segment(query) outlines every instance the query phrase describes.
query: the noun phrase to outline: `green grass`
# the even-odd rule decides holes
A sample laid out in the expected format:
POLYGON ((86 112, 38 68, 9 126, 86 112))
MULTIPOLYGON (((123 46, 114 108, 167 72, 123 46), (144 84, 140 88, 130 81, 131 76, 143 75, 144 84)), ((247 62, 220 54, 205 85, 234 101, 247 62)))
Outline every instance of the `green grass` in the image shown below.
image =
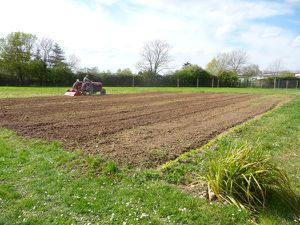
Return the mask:
POLYGON ((50 96, 54 96, 63 95, 64 93, 68 88, 66 87, 2 87, 4 86, 0 87, 0 98, 14 98, 31 97, 50 96))
POLYGON ((101 158, 95 159, 81 154, 64 151, 58 142, 44 143, 37 140, 27 140, 19 137, 9 131, 1 129, 0 134, 0 172, 0 204, 0 224, 15 224, 19 223, 32 224, 97 224, 122 224, 126 222, 130 224, 225 224, 243 224, 248 223, 249 216, 246 211, 240 211, 234 207, 217 204, 209 204, 206 200, 193 197, 160 179, 156 171, 132 171, 112 169, 116 165, 109 164, 101 158))
MULTIPOLYGON (((95 158, 80 152, 69 152, 64 150, 58 142, 45 142, 38 140, 23 138, 8 130, 0 129, 0 224, 15 224, 19 223, 30 224, 139 224, 203 224, 251 224, 251 221, 258 221, 263 224, 295 224, 294 220, 300 220, 285 205, 285 201, 279 201, 276 194, 270 197, 267 203, 270 207, 255 214, 235 207, 214 202, 210 203, 206 200, 183 191, 180 186, 196 181, 198 176, 204 175, 204 162, 206 155, 195 153, 180 160, 163 171, 153 170, 120 168, 113 162, 100 157, 95 158)), ((232 144, 241 145, 247 142, 259 146, 270 155, 272 161, 287 172, 292 187, 299 199, 300 193, 300 150, 299 146, 300 128, 300 90, 292 89, 287 90, 227 88, 137 88, 107 87, 108 93, 130 93, 150 91, 187 91, 191 92, 208 91, 250 93, 285 94, 293 95, 294 99, 290 102, 232 133, 221 138, 212 145, 207 147, 207 151, 216 153, 218 148, 229 149, 232 144)), ((66 88, 32 88, 0 87, 0 98, 15 97, 50 96, 63 94, 66 88)))
MULTIPOLYGON (((174 87, 134 87, 136 88, 130 87, 105 87, 108 94, 136 93, 147 92, 211 92, 234 93, 251 93, 274 94, 283 94, 300 95, 300 89, 273 89, 251 88, 219 88, 201 87, 197 88, 189 87, 182 87, 178 88, 174 87)), ((24 97, 47 96, 62 96, 66 90, 71 87, 0 87, 0 98, 17 98, 24 97)))
MULTIPOLYGON (((296 97, 292 101, 273 111, 265 115, 235 132, 223 137, 212 145, 209 145, 200 152, 195 151, 182 159, 172 164, 164 170, 164 175, 165 179, 172 183, 181 184, 187 184, 197 181, 198 177, 206 175, 205 164, 208 157, 212 157, 216 161, 221 163, 222 159, 222 151, 228 151, 229 155, 235 154, 231 150, 233 145, 240 146, 250 142, 253 146, 259 146, 265 153, 270 155, 272 162, 287 172, 292 188, 296 194, 298 199, 300 195, 300 150, 299 146, 300 128, 300 118, 299 114, 300 108, 300 98, 296 97)), ((285 202, 280 200, 279 196, 274 193, 269 198, 267 203, 269 207, 265 211, 261 211, 257 216, 262 224, 293 224, 295 219, 299 221, 299 216, 289 208, 285 202)))

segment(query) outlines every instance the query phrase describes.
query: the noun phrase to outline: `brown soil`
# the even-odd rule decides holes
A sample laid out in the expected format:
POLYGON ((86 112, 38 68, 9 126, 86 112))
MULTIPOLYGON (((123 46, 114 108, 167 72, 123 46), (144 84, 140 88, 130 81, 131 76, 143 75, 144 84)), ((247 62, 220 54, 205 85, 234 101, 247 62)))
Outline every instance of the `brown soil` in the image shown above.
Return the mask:
POLYGON ((246 120, 264 112, 276 106, 282 99, 270 96, 246 94, 196 93, 144 93, 140 94, 131 94, 83 97, 45 97, 21 99, 6 99, 0 100, 0 127, 10 128, 22 135, 50 140, 57 139, 63 141, 68 148, 81 148, 93 154, 100 154, 112 159, 123 165, 128 164, 139 166, 153 167, 176 157, 184 152, 201 146, 221 132, 246 120))

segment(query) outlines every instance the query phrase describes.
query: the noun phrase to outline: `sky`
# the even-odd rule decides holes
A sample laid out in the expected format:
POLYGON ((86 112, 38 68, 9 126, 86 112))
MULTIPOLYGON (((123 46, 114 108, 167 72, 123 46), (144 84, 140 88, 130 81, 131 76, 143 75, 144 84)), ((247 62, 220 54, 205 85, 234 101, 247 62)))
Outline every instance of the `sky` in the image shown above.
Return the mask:
POLYGON ((172 60, 170 64, 170 70, 180 69, 186 61, 204 67, 210 60, 220 52, 226 52, 236 49, 241 49, 247 52, 249 56, 249 63, 259 65, 262 70, 267 69, 274 61, 281 60, 284 69, 295 70, 300 70, 300 0, 222 0, 101 0, 0 0, 0 37, 4 37, 11 32, 21 31, 34 34, 40 38, 50 38, 62 46, 67 55, 75 54, 80 61, 80 67, 98 67, 100 71, 108 70, 115 71, 120 68, 129 68, 137 73, 136 64, 140 58, 139 54, 145 42, 157 39, 164 40, 172 46, 170 53, 172 60))

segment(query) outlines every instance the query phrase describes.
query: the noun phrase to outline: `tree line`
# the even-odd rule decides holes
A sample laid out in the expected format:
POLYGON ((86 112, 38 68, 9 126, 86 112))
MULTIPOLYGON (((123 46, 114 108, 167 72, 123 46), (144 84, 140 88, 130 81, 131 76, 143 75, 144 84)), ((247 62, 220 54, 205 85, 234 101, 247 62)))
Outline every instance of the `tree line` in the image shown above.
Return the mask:
POLYGON ((0 76, 2 83, 25 85, 29 85, 33 84, 40 85, 49 85, 66 84, 74 80, 74 73, 73 69, 76 64, 76 59, 72 55, 68 61, 61 46, 51 39, 47 38, 38 39, 35 35, 21 32, 14 32, 9 34, 4 38, 0 38, 0 76))
MULTIPOLYGON (((35 35, 21 32, 13 32, 0 39, 0 85, 35 85, 44 86, 71 85, 75 79, 81 79, 88 73, 93 81, 102 81, 106 86, 204 86, 236 86, 239 81, 239 76, 249 79, 262 73, 257 65, 250 64, 248 54, 242 50, 234 50, 230 52, 217 54, 203 69, 199 65, 188 62, 183 64, 181 68, 175 71, 170 70, 169 65, 172 60, 170 53, 171 47, 168 43, 162 40, 156 40, 145 43, 140 52, 140 58, 136 65, 139 72, 135 74, 129 69, 120 69, 115 72, 107 71, 99 71, 97 67, 91 68, 78 68, 79 61, 75 55, 67 57, 63 49, 60 45, 49 38, 38 39, 35 35)), ((273 64, 277 72, 274 76, 281 77, 283 72, 279 73, 279 62, 273 64)), ((287 70, 283 76, 293 76, 287 70)))

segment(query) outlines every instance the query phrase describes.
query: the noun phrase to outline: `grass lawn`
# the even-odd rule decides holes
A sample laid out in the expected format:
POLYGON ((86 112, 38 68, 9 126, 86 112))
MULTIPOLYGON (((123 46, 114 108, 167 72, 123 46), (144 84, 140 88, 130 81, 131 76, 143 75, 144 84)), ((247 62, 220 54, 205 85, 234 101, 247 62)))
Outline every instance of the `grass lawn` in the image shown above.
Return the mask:
MULTIPOLYGON (((94 158, 79 152, 69 152, 64 150, 58 142, 46 142, 39 140, 22 138, 11 131, 0 128, 0 224, 15 224, 19 223, 30 224, 107 224, 251 224, 255 221, 264 224, 291 224, 300 223, 300 218, 286 208, 284 203, 273 201, 273 207, 260 212, 254 213, 228 205, 208 201, 185 192, 181 189, 181 185, 193 181, 193 174, 202 172, 201 167, 206 154, 193 154, 183 162, 179 161, 162 173, 160 170, 137 170, 126 168, 118 168, 114 162, 105 160, 100 157, 94 158)), ((300 194, 300 150, 299 146, 300 132, 300 90, 290 90, 222 88, 216 89, 200 88, 113 88, 107 87, 108 93, 129 93, 147 91, 202 91, 247 92, 277 94, 288 94, 294 96, 292 101, 265 115, 234 133, 220 139, 216 144, 225 148, 233 143, 250 143, 257 144, 270 153, 272 160, 287 171, 294 190, 299 198, 300 194)), ((67 88, 24 88, 0 87, 0 98, 11 97, 21 97, 60 95, 67 88)))
MULTIPOLYGON (((181 88, 173 87, 134 87, 136 88, 130 87, 105 87, 108 94, 136 93, 145 92, 158 92, 162 91, 163 92, 167 91, 174 92, 214 92, 237 93, 252 93, 275 94, 281 94, 300 95, 300 89, 282 89, 248 88, 219 88, 201 87, 197 88, 191 87, 179 87, 181 88)), ((0 98, 18 98, 25 97, 48 96, 62 96, 66 90, 71 87, 0 87, 0 98)))

